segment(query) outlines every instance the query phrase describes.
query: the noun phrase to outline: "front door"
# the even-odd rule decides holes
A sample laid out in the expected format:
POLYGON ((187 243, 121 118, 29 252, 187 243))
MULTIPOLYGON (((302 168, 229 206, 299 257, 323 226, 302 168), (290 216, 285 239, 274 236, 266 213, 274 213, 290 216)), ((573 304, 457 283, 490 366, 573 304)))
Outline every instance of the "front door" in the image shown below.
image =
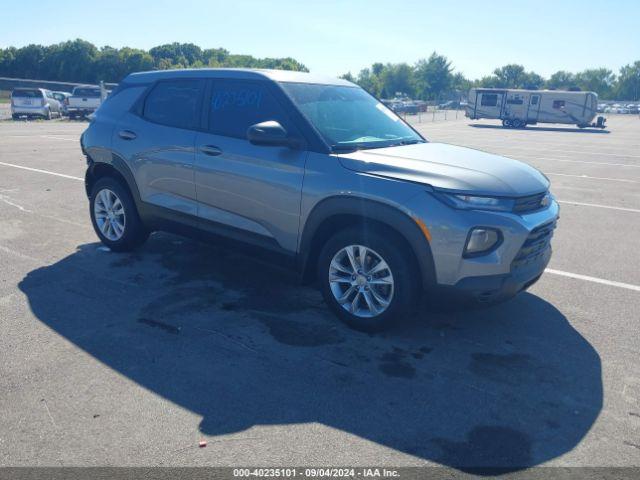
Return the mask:
POLYGON ((531 94, 529 101, 527 119, 531 122, 537 122, 540 108, 540 94, 531 94))
POLYGON ((252 145, 246 138, 247 128, 257 123, 273 120, 278 121, 291 136, 301 138, 286 112, 283 94, 267 82, 218 79, 212 81, 211 93, 206 107, 209 112, 207 132, 198 133, 196 140, 196 164, 195 177, 198 205, 198 215, 213 226, 221 225, 238 234, 239 238, 264 245, 295 252, 297 245, 302 184, 307 153, 303 148, 295 149, 284 147, 252 145))

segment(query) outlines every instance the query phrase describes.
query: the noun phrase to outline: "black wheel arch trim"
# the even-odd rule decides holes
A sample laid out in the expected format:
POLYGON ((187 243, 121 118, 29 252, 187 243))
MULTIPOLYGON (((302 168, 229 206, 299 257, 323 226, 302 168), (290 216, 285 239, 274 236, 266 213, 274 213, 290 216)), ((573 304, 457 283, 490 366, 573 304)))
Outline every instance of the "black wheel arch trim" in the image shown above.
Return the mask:
POLYGON ((358 217, 365 226, 367 221, 379 223, 390 227, 401 235, 411 248, 418 264, 424 289, 436 284, 435 269, 430 245, 417 224, 408 214, 396 207, 380 202, 359 197, 345 196, 337 196, 322 200, 312 209, 305 223, 300 239, 297 260, 297 267, 304 281, 308 281, 310 273, 315 271, 315 258, 311 258, 314 253, 314 237, 324 222, 332 218, 345 215, 358 217))
POLYGON ((88 158, 88 167, 85 176, 85 187, 88 198, 91 193, 89 186, 96 181, 91 179, 94 175, 94 169, 102 165, 111 167, 118 172, 125 181, 129 190, 140 213, 142 206, 140 194, 133 174, 130 168, 125 161, 119 155, 112 153, 110 162, 98 161, 93 160, 89 155, 88 158))

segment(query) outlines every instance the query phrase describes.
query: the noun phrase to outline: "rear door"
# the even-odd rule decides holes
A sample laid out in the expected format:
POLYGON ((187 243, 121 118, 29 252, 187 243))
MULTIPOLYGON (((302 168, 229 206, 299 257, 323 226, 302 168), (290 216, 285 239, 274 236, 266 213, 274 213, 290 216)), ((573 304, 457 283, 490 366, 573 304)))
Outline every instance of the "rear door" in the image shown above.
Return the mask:
POLYGON ((113 149, 125 159, 133 172, 143 201, 170 210, 195 216, 197 212, 194 178, 194 164, 195 160, 194 147, 197 129, 200 128, 200 117, 205 85, 206 81, 201 79, 175 79, 159 81, 152 86, 143 100, 138 112, 128 112, 120 119, 113 135, 113 149))
POLYGON ((45 95, 47 98, 47 102, 49 103, 50 109, 53 112, 60 113, 61 109, 60 106, 61 106, 60 102, 56 98, 51 91, 47 90, 45 90, 45 95))
POLYGON ((512 91, 507 93, 504 116, 507 118, 511 118, 523 120, 527 120, 527 110, 528 106, 525 102, 525 98, 523 93, 519 92, 514 92, 512 91))
POLYGON ((302 138, 287 112, 287 104, 283 93, 270 83, 262 81, 243 81, 227 79, 214 79, 206 107, 208 114, 208 131, 196 134, 196 167, 195 176, 198 204, 198 215, 213 227, 222 226, 245 240, 268 247, 279 247, 291 251, 296 251, 302 186, 307 153, 303 148, 295 149, 277 146, 256 146, 247 141, 246 133, 249 127, 257 123, 272 120, 278 121, 291 136, 302 138))
POLYGON ((533 122, 537 122, 540 109, 540 102, 541 98, 540 94, 531 94, 529 100, 528 105, 527 120, 533 122))

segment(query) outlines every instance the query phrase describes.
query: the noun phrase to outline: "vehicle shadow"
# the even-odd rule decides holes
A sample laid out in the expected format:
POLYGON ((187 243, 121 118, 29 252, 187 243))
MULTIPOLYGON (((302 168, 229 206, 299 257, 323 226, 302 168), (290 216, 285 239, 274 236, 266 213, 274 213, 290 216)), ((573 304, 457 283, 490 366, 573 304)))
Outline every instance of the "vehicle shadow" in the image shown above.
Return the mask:
POLYGON ((600 357, 594 349, 553 305, 528 292, 498 307, 471 311, 429 312, 386 334, 367 335, 344 328, 328 313, 315 289, 298 286, 279 270, 218 247, 206 246, 166 234, 154 234, 143 248, 132 254, 107 253, 96 244, 86 244, 60 262, 33 270, 19 284, 37 318, 67 340, 146 389, 202 416, 200 432, 212 436, 241 432, 253 426, 317 422, 413 456, 466 471, 490 474, 538 465, 571 451, 591 428, 603 405, 600 357))
MULTIPOLYGON (((541 127, 528 125, 526 128, 516 129, 520 131, 540 131, 549 132, 572 133, 601 134, 610 134, 609 130, 605 129, 583 128, 585 129, 575 128, 553 127, 541 127)), ((514 130, 512 129, 507 129, 500 125, 474 124, 470 123, 469 126, 481 129, 491 129, 514 130)))

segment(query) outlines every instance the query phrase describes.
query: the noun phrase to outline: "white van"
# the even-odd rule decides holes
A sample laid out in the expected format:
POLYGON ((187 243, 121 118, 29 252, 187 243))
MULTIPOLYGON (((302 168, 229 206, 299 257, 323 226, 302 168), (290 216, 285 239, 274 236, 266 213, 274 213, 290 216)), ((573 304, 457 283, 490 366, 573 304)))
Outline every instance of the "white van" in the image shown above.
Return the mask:
POLYGON ((581 128, 590 127, 605 128, 605 117, 598 117, 597 122, 591 123, 597 114, 598 102, 597 94, 593 92, 576 91, 473 88, 469 92, 465 115, 471 119, 487 118, 492 119, 501 119, 504 127, 511 128, 520 128, 538 123, 556 123, 576 125, 581 128))

